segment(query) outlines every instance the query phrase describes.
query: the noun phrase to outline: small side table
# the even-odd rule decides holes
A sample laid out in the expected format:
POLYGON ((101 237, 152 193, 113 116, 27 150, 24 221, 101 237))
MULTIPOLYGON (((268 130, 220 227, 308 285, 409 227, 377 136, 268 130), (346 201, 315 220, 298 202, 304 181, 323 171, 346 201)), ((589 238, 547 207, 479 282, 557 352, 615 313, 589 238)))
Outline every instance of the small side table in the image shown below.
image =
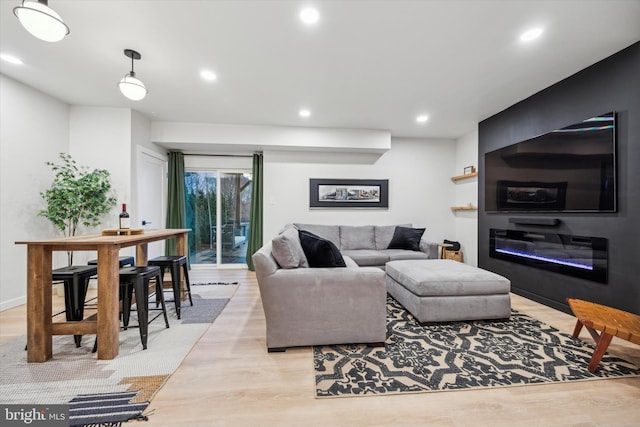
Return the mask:
POLYGON ((453 244, 441 243, 443 244, 438 244, 438 246, 440 249, 440 259, 445 259, 445 248, 453 247, 453 244))

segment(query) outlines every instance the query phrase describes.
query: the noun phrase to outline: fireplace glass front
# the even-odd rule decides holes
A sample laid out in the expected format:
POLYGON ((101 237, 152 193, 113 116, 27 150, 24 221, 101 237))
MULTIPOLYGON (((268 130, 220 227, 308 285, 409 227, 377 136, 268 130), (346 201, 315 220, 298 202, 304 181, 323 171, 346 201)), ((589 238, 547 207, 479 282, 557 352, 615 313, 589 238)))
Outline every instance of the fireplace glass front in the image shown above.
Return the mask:
POLYGON ((608 257, 608 242, 606 238, 580 236, 552 233, 512 230, 490 229, 490 256, 496 258, 527 265, 532 267, 603 283, 607 283, 608 257))

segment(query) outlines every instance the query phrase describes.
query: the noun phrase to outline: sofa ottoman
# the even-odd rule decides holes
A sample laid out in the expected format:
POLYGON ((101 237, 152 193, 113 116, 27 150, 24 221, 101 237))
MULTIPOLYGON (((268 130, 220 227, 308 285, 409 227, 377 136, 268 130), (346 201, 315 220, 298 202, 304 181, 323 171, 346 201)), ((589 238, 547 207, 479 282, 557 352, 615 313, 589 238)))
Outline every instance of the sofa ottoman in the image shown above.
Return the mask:
POLYGON ((399 260, 386 263, 386 281, 388 293, 406 308, 420 323, 431 322, 456 321, 509 318, 511 313, 510 294, 510 281, 504 277, 488 271, 452 260, 399 260))

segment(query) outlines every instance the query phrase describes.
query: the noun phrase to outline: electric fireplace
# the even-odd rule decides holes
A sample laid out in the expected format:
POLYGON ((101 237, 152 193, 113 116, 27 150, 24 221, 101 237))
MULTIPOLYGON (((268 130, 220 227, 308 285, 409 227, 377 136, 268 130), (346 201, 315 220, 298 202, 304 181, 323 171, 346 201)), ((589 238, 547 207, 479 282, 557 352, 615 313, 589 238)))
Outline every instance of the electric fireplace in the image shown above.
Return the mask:
POLYGON ((608 283, 608 241, 604 238, 529 231, 490 229, 490 257, 527 265, 532 267, 603 283, 608 283))

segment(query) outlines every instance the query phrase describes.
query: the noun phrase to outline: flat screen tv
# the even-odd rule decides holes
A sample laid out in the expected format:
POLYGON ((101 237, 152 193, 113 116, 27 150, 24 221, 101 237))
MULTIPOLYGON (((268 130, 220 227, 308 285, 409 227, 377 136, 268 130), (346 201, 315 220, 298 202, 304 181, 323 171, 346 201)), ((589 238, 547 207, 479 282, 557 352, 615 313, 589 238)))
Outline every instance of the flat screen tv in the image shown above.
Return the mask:
POLYGON ((484 171, 485 179, 485 211, 490 212, 616 212, 616 198, 615 113, 610 112, 497 150, 485 153, 484 171))

